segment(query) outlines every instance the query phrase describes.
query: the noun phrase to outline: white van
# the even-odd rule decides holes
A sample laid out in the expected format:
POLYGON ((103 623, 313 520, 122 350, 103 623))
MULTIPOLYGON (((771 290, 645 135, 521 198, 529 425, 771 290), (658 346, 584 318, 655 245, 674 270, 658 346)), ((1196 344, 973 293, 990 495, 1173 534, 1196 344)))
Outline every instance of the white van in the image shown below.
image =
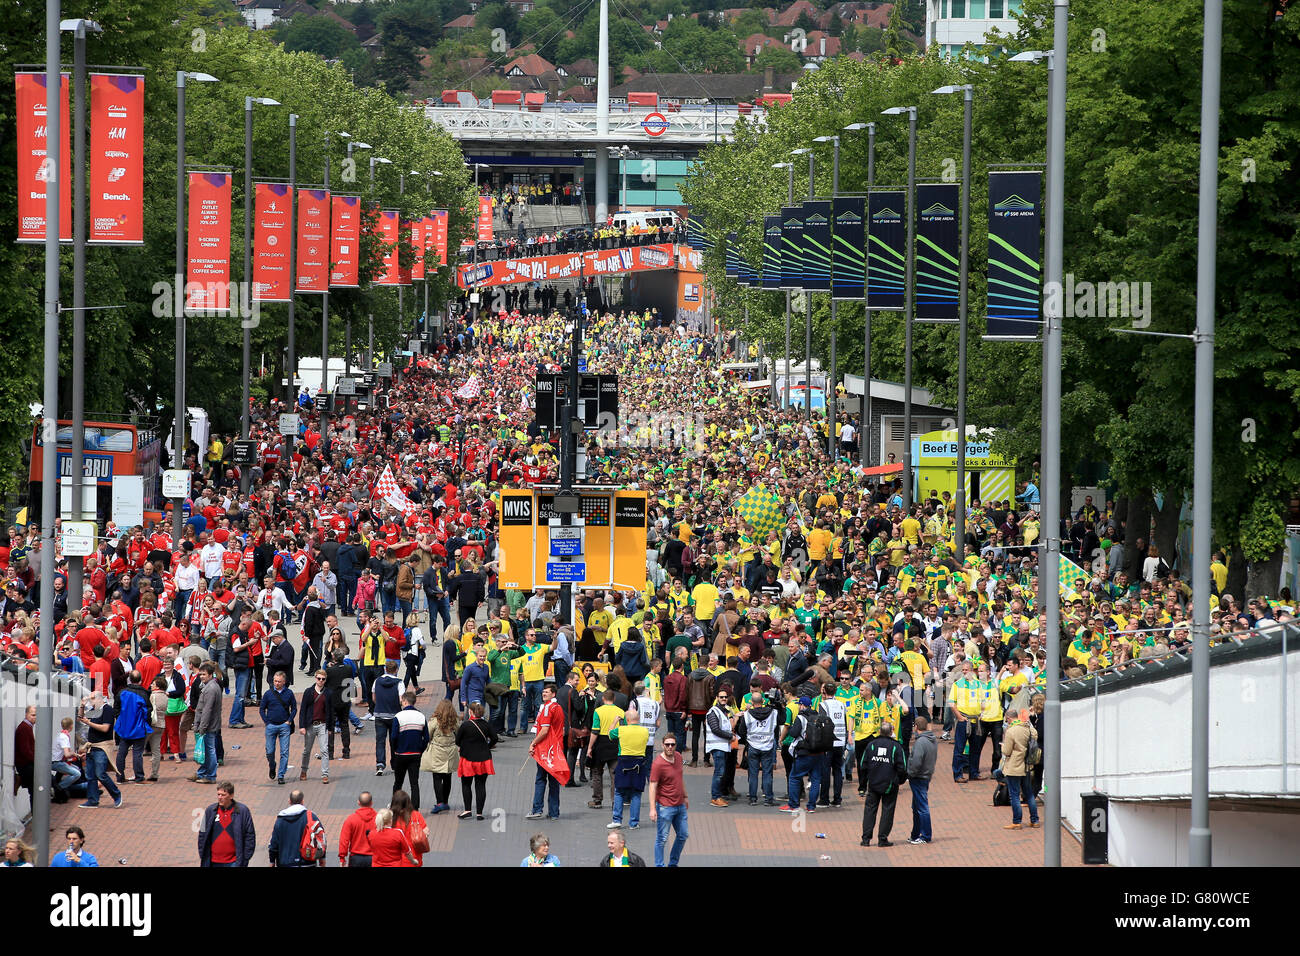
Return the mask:
POLYGON ((675 226, 676 216, 672 210, 655 210, 642 212, 619 211, 613 214, 612 221, 613 226, 617 228, 629 227, 665 226, 671 229, 675 226))

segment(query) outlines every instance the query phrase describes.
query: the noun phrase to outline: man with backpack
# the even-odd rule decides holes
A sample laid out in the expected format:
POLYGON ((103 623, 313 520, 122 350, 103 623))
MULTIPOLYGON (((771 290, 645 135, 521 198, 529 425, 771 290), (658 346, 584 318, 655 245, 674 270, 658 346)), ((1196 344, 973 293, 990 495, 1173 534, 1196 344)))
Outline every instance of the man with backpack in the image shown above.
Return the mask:
POLYGON ((867 741, 859 773, 867 784, 867 793, 864 804, 861 846, 869 847, 879 808, 880 820, 878 846, 887 847, 892 845, 888 838, 892 827, 899 786, 907 779, 907 757, 902 747, 893 737, 894 727, 886 720, 881 726, 879 734, 867 741))
POLYGON ((303 805, 304 793, 296 788, 290 794, 290 804, 277 815, 268 848, 270 865, 274 867, 302 867, 325 866, 327 844, 324 827, 319 818, 303 805))
POLYGON ((791 776, 791 790, 788 803, 780 809, 786 812, 798 812, 801 802, 804 776, 810 777, 807 812, 811 813, 815 811, 823 784, 822 768, 825 756, 834 749, 835 731, 832 719, 824 710, 812 708, 811 698, 799 697, 799 712, 792 724, 784 742, 794 760, 791 776))
POLYGON ((842 807, 842 796, 844 753, 849 741, 847 712, 849 702, 836 696, 836 686, 829 682, 822 685, 822 693, 816 708, 827 715, 832 722, 834 738, 833 747, 822 756, 821 771, 823 786, 821 807, 842 807))

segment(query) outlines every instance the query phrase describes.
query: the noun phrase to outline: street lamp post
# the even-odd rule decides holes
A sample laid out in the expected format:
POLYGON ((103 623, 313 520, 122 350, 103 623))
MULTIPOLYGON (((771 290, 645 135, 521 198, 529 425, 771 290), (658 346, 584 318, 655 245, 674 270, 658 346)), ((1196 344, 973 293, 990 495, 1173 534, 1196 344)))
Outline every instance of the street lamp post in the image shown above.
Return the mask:
MULTIPOLYGON (((296 279, 296 217, 294 213, 296 196, 296 133, 297 115, 291 113, 288 118, 289 134, 289 197, 290 201, 289 222, 289 297, 287 315, 287 374, 292 388, 296 366, 295 321, 295 305, 294 286, 296 279)), ((285 463, 291 467, 293 449, 291 436, 285 436, 285 463)))
MULTIPOLYGON (((831 308, 830 373, 826 398, 828 433, 828 455, 832 458, 836 458, 835 424, 837 404, 835 398, 836 383, 838 378, 837 353, 837 336, 838 302, 832 294, 831 308)), ((832 181, 832 201, 837 197, 839 185, 839 162, 840 138, 837 134, 817 137, 813 141, 821 143, 830 141, 833 145, 832 181)))
MULTIPOLYGON (((174 409, 172 467, 179 468, 184 464, 185 388, 185 319, 186 297, 184 291, 186 264, 185 207, 185 104, 187 79, 199 82, 217 82, 216 78, 206 73, 198 72, 176 71, 177 104, 177 153, 176 176, 175 263, 173 306, 175 312, 174 409)), ((181 540, 183 523, 182 511, 183 499, 178 499, 173 502, 172 531, 173 543, 178 546, 181 540)))
MULTIPOLYGON (((352 319, 350 313, 345 322, 345 365, 349 365, 351 358, 351 339, 352 319)), ((352 152, 354 148, 368 150, 373 148, 367 143, 353 140, 349 138, 346 148, 346 156, 349 161, 352 159, 352 152)), ((349 162, 349 168, 354 170, 354 166, 349 162)))
MULTIPOLYGON (((249 287, 250 302, 254 293, 251 275, 251 236, 253 212, 252 156, 253 105, 280 106, 279 102, 271 98, 245 96, 244 192, 243 280, 249 287)), ((241 323, 243 327, 242 346, 241 439, 248 440, 250 432, 250 373, 251 329, 246 317, 241 323)), ((241 494, 247 495, 249 489, 251 468, 241 468, 241 494)), ((288 375, 292 386, 292 369, 288 375)))
MULTIPOLYGON (((812 379, 811 361, 812 337, 812 293, 804 288, 806 310, 805 333, 805 388, 804 415, 806 424, 811 421, 812 379)), ((807 155, 809 168, 809 181, 808 198, 811 202, 815 195, 815 154, 811 148, 792 149, 791 155, 807 155)))
POLYGON ((882 112, 886 115, 908 114, 908 156, 906 210, 907 219, 904 296, 904 320, 905 324, 904 443, 903 463, 904 467, 903 491, 904 515, 911 513, 913 484, 911 443, 912 437, 912 343, 914 300, 914 268, 913 259, 915 226, 914 207, 917 120, 917 106, 891 107, 882 112))
MULTIPOLYGON (((866 300, 864 290, 864 369, 859 441, 861 464, 863 468, 869 467, 869 450, 871 426, 871 310, 866 300)), ((868 134, 868 148, 867 181, 868 191, 874 184, 874 158, 876 123, 871 122, 849 124, 843 128, 843 132, 856 132, 865 129, 868 134)), ((869 270, 869 262, 864 258, 865 269, 869 270)))
MULTIPOLYGON (((785 380, 783 404, 783 410, 788 411, 790 407, 791 345, 791 296, 788 289, 785 293, 785 380)), ((786 169, 788 173, 788 204, 793 202, 793 192, 794 164, 789 162, 771 164, 774 169, 786 169)))
MULTIPOLYGON (((1061 718, 1060 689, 1060 602, 1058 582, 1061 541, 1061 442, 1062 304, 1059 296, 1048 295, 1044 307, 1044 349, 1046 353, 1046 439, 1043 451, 1041 497, 1046 566, 1039 571, 1047 583, 1044 606, 1048 677, 1045 710, 1044 787, 1046 791, 1044 857, 1045 866, 1061 866, 1060 830, 1061 718)), ((1047 179, 1047 207, 1053 211, 1047 236, 1047 288, 1060 289, 1063 270, 1063 222, 1066 71, 1068 0, 1054 0, 1054 66, 1052 70, 1049 124, 1050 160, 1047 179)))
MULTIPOLYGON (((86 77, 86 36, 87 32, 102 33, 102 28, 93 20, 77 19, 60 22, 60 32, 72 32, 74 40, 74 91, 73 210, 74 245, 72 381, 71 484, 70 493, 72 519, 82 521, 84 477, 85 286, 86 208, 86 158, 85 135, 86 77)), ((84 582, 84 558, 77 556, 68 557, 67 593, 79 602, 82 598, 84 582)))
MULTIPOLYGON (((377 156, 372 154, 369 158, 369 184, 373 195, 376 164, 384 165, 391 164, 392 161, 386 158, 377 156)), ((371 315, 370 324, 370 335, 371 343, 370 347, 372 364, 373 362, 373 315, 371 315)))
POLYGON ((944 95, 959 92, 963 93, 963 121, 962 199, 960 231, 959 340, 957 431, 957 474, 956 483, 958 500, 954 528, 954 556, 959 565, 964 561, 965 519, 968 502, 965 483, 968 319, 967 311, 968 293, 968 270, 973 89, 972 84, 960 85, 947 85, 933 91, 934 94, 944 95))
MULTIPOLYGON (((41 502, 40 607, 48 612, 40 615, 38 655, 40 675, 50 674, 53 667, 54 622, 55 534, 58 503, 57 423, 59 344, 60 224, 60 162, 57 146, 52 157, 47 157, 45 189, 43 395, 41 415, 43 476, 41 502)), ((41 716, 35 728, 33 832, 37 843, 37 866, 49 865, 50 791, 54 710, 48 693, 39 700, 41 716)), ((61 129, 60 0, 46 0, 46 88, 47 144, 63 142, 67 132, 61 129)))

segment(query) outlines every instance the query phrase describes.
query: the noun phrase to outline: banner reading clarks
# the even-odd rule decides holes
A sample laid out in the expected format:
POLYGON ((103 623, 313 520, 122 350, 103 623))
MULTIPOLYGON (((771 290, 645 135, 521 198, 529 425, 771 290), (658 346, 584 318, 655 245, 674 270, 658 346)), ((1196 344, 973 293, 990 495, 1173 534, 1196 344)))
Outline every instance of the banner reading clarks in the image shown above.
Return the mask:
POLYGON ((88 201, 88 243, 105 245, 137 245, 143 243, 143 187, 144 77, 139 75, 111 74, 90 74, 90 149, 88 201))
POLYGON ((252 264, 252 298, 261 302, 288 302, 291 296, 289 279, 290 267, 289 249, 290 210, 291 202, 288 184, 280 183, 255 183, 252 264))
POLYGON ((189 172, 187 268, 185 309, 187 313, 223 314, 229 311, 231 180, 229 173, 189 172))
POLYGON ((332 212, 330 232, 331 260, 329 284, 331 288, 357 288, 359 284, 359 253, 361 218, 360 200, 358 196, 334 195, 331 200, 332 212))
POLYGON ((689 267, 691 261, 685 257, 692 250, 666 243, 617 249, 493 261, 458 267, 457 280, 459 288, 468 288, 471 281, 478 288, 529 282, 541 282, 593 276, 689 267))
POLYGON ((323 293, 328 291, 329 279, 329 223, 330 195, 328 190, 318 189, 300 189, 298 193, 295 292, 323 293))
MULTIPOLYGON (((18 229, 17 242, 45 242, 47 129, 46 116, 46 73, 19 72, 15 74, 17 143, 18 229)), ((63 73, 62 77, 60 119, 60 135, 59 232, 61 241, 70 243, 73 237, 69 140, 71 132, 68 92, 70 75, 63 73)))

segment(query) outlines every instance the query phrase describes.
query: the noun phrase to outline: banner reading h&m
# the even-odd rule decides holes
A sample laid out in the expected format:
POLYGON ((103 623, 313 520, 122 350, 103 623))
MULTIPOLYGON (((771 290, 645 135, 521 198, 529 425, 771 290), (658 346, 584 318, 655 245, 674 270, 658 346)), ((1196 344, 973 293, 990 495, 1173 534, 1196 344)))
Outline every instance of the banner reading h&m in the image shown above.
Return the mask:
MULTIPOLYGON (((17 144, 18 219, 17 242, 45 242, 47 129, 46 112, 46 73, 15 73, 17 144)), ((72 241, 71 165, 69 144, 71 131, 69 104, 69 74, 63 73, 60 97, 60 157, 58 169, 53 170, 59 181, 59 234, 62 242, 72 241)))
POLYGON ((90 153, 88 191, 88 243, 110 245, 137 245, 143 243, 143 186, 144 76, 129 74, 90 74, 90 153))

